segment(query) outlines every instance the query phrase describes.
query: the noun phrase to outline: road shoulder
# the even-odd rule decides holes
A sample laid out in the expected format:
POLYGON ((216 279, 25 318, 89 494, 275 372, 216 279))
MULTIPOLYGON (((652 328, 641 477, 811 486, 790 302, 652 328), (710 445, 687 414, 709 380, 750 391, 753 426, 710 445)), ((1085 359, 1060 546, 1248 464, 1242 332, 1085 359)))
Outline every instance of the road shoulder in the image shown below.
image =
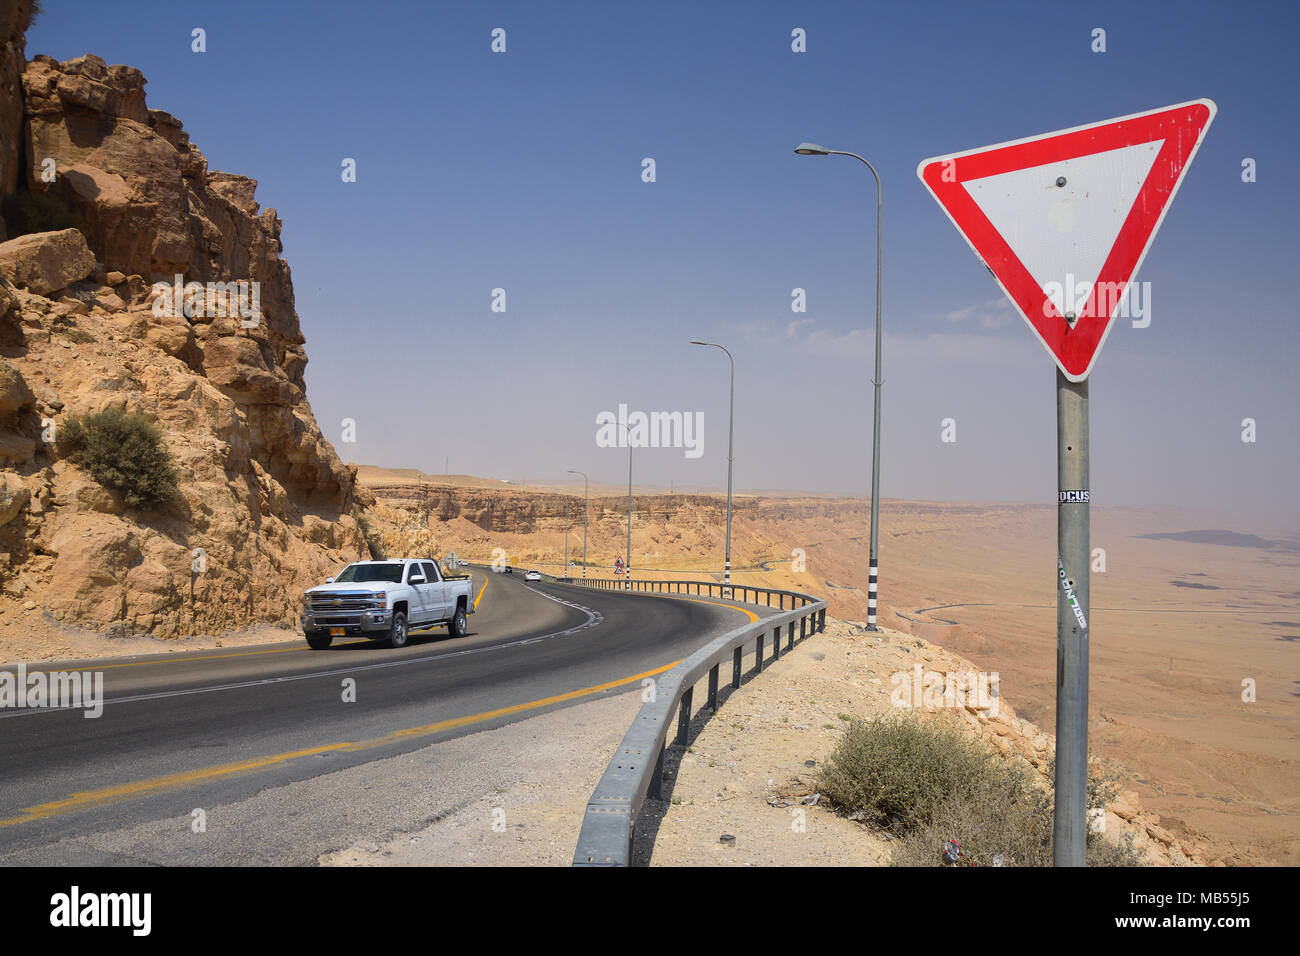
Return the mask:
MULTIPOLYGON (((865 866, 890 864, 890 836, 837 814, 814 793, 815 770, 833 752, 849 717, 868 718, 898 712, 891 702, 894 675, 910 676, 918 664, 925 672, 964 673, 978 670, 975 665, 921 639, 888 628, 872 636, 861 625, 827 618, 825 632, 810 637, 722 700, 717 715, 694 721, 688 749, 669 747, 663 801, 646 801, 638 841, 637 856, 650 855, 651 865, 865 866)), ((971 706, 954 708, 971 733, 982 736, 1005 759, 1021 761, 1044 775, 1055 739, 1016 715, 1011 705, 1002 699, 995 714, 983 713, 971 706)), ((1142 809, 1135 793, 1126 790, 1106 813, 1107 833, 1131 832, 1149 865, 1184 865, 1209 862, 1202 847, 1176 839, 1159 827, 1159 817, 1142 809)))

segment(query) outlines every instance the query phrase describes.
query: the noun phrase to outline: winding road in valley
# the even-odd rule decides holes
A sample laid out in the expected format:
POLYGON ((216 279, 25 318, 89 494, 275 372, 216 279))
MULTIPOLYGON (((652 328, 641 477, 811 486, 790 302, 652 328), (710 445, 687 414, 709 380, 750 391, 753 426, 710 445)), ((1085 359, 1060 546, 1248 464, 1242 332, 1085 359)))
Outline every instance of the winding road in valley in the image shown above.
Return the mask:
MULTIPOLYGON (((454 780, 466 767, 440 767, 434 750, 430 783, 444 782, 436 798, 385 784, 383 774, 330 791, 331 775, 602 696, 630 692, 718 634, 771 612, 766 608, 693 597, 621 594, 550 583, 524 583, 519 576, 471 570, 478 607, 464 639, 450 639, 444 626, 412 634, 408 646, 394 650, 363 639, 340 642, 325 651, 311 651, 304 642, 93 661, 33 664, 32 671, 103 671, 105 705, 101 717, 88 719, 80 709, 0 710, 0 864, 185 864, 211 861, 308 865, 332 847, 438 818, 438 801, 455 806, 454 780), (229 807, 223 844, 188 839, 189 828, 138 851, 130 836, 162 821, 221 818, 229 807), (256 797, 257 818, 229 823, 256 797), (290 820, 297 822, 293 841, 279 837, 290 820), (315 815, 320 826, 303 830, 302 815, 315 815)), ((483 760, 511 759, 497 751, 483 760)))

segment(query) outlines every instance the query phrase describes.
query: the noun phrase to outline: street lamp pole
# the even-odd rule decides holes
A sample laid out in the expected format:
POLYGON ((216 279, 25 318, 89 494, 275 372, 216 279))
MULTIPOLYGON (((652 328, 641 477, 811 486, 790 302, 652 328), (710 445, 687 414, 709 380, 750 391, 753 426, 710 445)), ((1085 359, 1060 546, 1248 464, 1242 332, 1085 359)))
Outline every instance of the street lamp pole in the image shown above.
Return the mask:
POLYGON ((856 153, 828 149, 806 142, 798 146, 794 152, 803 155, 842 155, 857 159, 870 170, 877 185, 876 282, 875 373, 873 380, 874 390, 874 408, 869 568, 867 630, 877 632, 876 619, 877 604, 880 449, 882 367, 881 338, 882 258, 883 191, 877 171, 872 164, 856 153))
POLYGON ((626 424, 619 422, 620 427, 626 432, 627 436, 629 454, 628 477, 627 541, 625 571, 625 589, 631 590, 630 577, 632 521, 632 435, 630 429, 626 424))
POLYGON ((718 348, 725 352, 729 360, 730 370, 729 429, 728 440, 728 468, 724 578, 724 588, 729 597, 730 595, 732 508, 733 450, 734 424, 734 359, 730 351, 720 344, 696 340, 692 340, 691 344, 718 348))
POLYGON ((629 462, 628 495, 627 544, 625 570, 625 589, 631 590, 631 547, 632 525, 632 447, 631 434, 629 429, 628 434, 629 462))
POLYGON ((586 474, 580 471, 569 469, 569 473, 579 474, 584 477, 584 529, 583 558, 583 579, 585 580, 587 576, 587 530, 589 510, 589 482, 586 474))

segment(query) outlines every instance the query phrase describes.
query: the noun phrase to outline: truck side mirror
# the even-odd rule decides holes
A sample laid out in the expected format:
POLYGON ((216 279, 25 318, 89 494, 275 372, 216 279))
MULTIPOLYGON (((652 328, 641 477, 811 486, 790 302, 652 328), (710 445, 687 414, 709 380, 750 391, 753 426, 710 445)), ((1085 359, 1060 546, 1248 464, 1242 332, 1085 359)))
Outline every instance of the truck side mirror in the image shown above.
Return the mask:
POLYGON ((332 583, 335 579, 333 576, 326 578, 326 583, 332 583))
POLYGON ((422 576, 416 575, 409 579, 408 583, 412 585, 421 584, 425 583, 426 579, 422 576))

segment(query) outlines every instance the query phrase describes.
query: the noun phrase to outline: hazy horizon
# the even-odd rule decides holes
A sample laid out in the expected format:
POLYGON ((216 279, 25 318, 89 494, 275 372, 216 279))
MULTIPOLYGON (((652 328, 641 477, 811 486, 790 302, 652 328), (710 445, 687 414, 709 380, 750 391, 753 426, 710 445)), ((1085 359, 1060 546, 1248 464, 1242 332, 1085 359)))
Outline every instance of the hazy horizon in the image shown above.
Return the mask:
MULTIPOLYGON (((1132 511, 1171 517, 1185 516, 1197 526, 1178 529, 1184 531, 1234 531, 1286 537, 1300 535, 1300 516, 1268 512, 1212 508, 1113 504, 1093 505, 1093 512, 1132 511)), ((585 492, 582 479, 554 479, 523 476, 507 479, 491 476, 420 472, 424 477, 455 486, 457 477, 499 482, 498 489, 543 492, 561 488, 565 493, 581 498, 585 492)), ((1056 508, 1056 500, 1033 501, 985 499, 981 498, 945 499, 882 495, 882 505, 888 513, 887 503, 907 503, 935 505, 1056 508)), ((817 497, 832 501, 851 500, 869 504, 869 496, 861 493, 832 491, 814 492, 790 488, 737 488, 733 489, 733 497, 817 497)), ((726 487, 692 486, 686 487, 637 483, 633 481, 633 496, 680 494, 685 495, 726 496, 726 487)), ((594 478, 589 490, 592 497, 617 498, 626 496, 626 482, 596 482, 594 478)), ((416 468, 400 466, 377 466, 370 463, 355 463, 362 466, 397 471, 420 471, 416 468)))

